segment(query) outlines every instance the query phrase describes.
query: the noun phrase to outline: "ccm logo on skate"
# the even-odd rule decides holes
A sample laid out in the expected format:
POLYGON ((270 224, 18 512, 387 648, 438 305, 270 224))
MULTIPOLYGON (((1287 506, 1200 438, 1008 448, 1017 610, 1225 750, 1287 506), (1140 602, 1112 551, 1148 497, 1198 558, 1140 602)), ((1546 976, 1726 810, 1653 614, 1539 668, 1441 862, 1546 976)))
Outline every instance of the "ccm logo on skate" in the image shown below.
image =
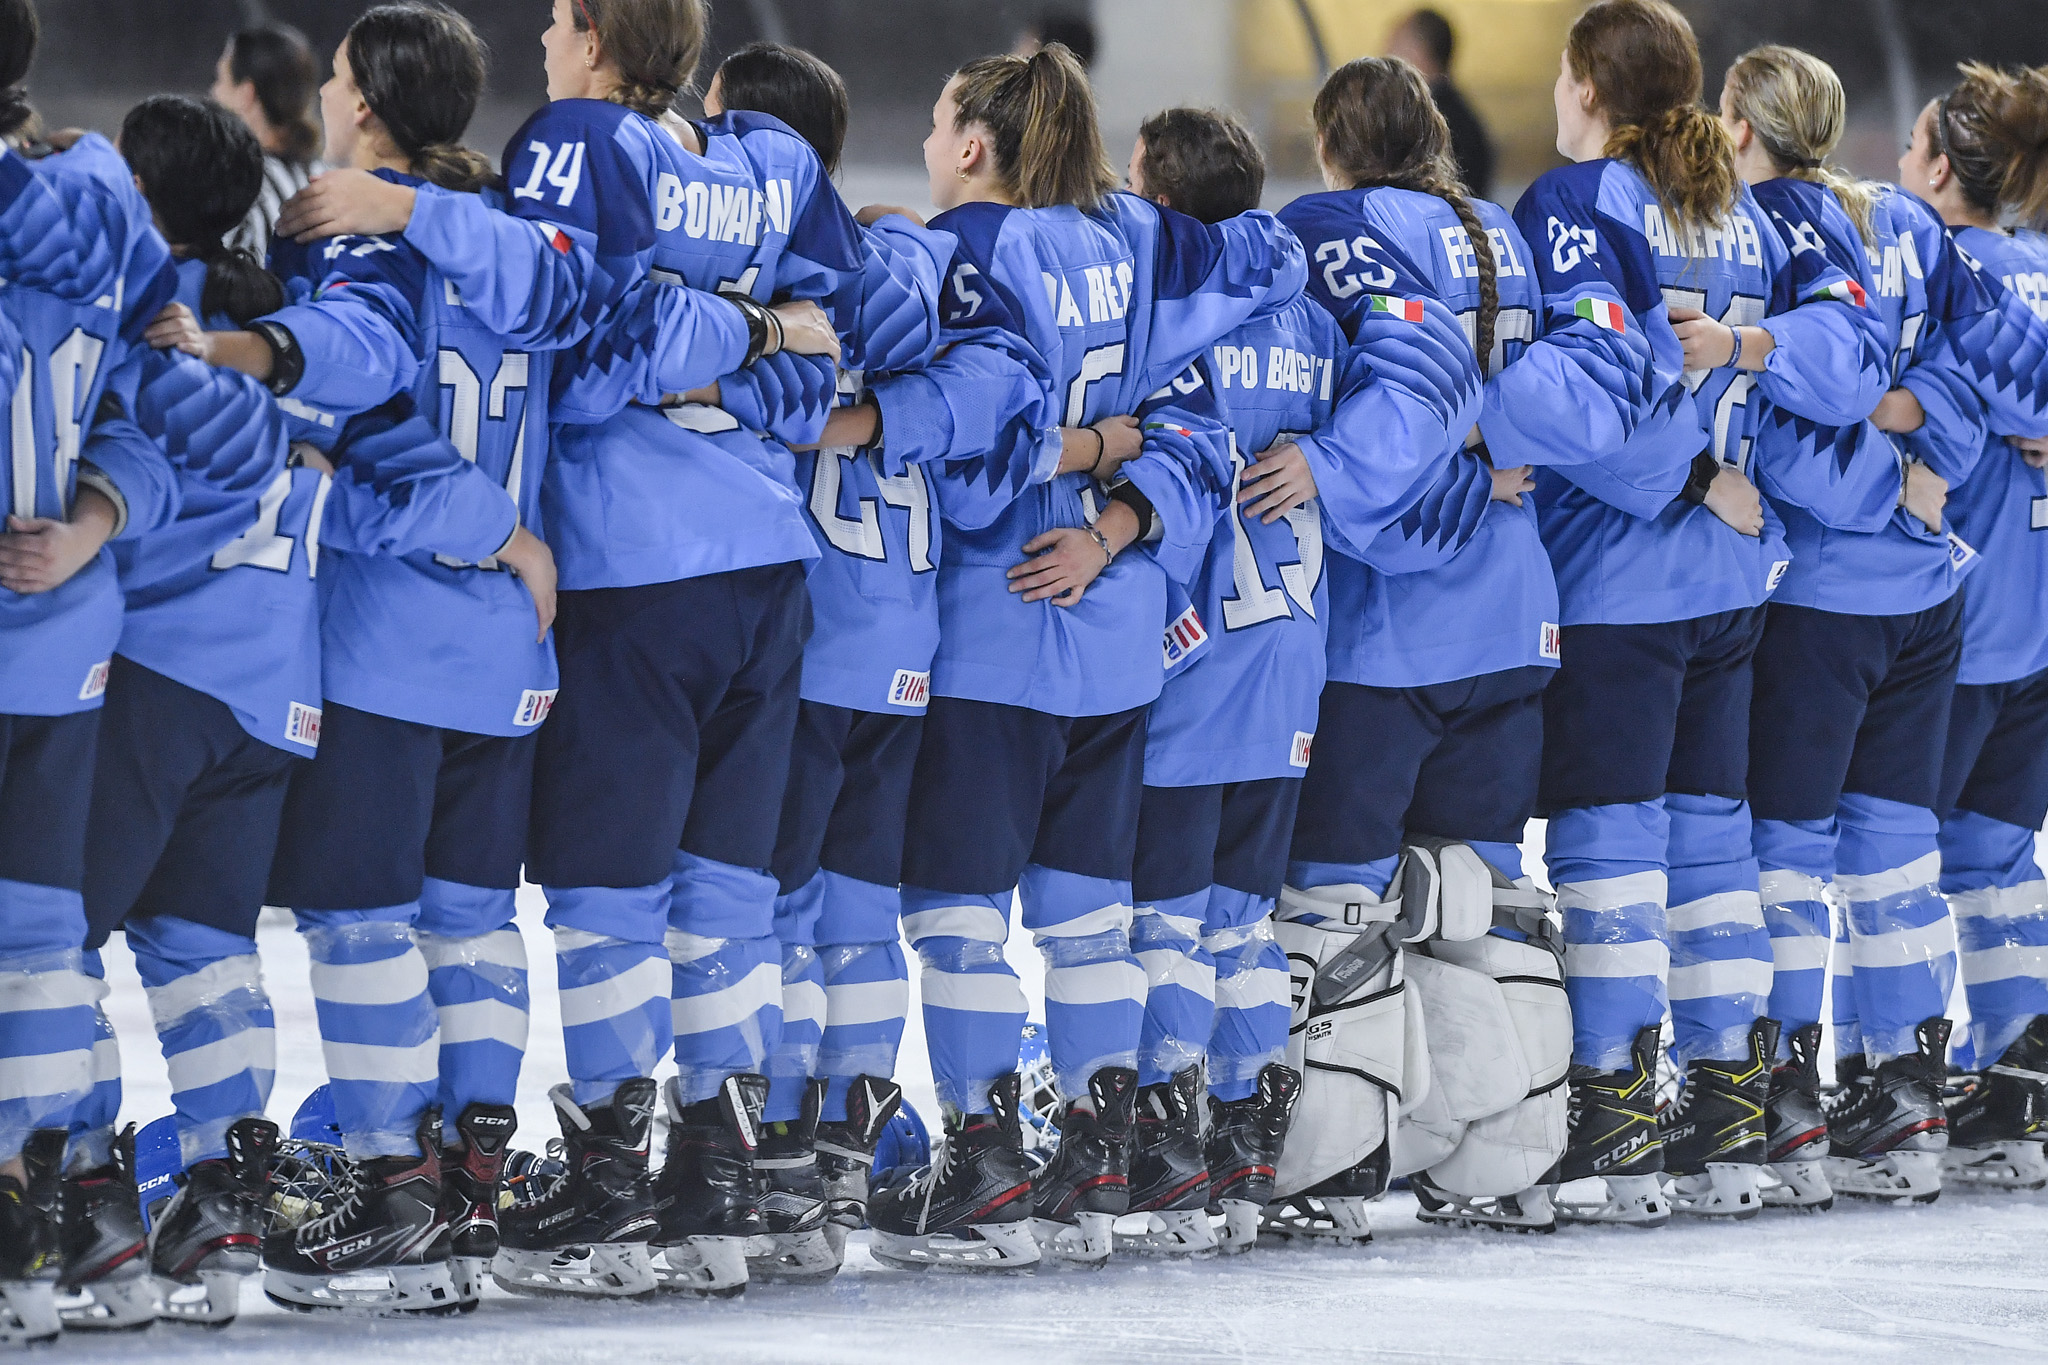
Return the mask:
POLYGON ((1296 732, 1293 738, 1290 755, 1290 766, 1298 768, 1307 768, 1310 764, 1312 746, 1314 735, 1307 732, 1296 732))
POLYGON ((320 740, 322 721, 322 709, 293 701, 290 705, 285 733, 288 741, 317 748, 320 740))
POLYGON ((889 703, 898 706, 923 708, 928 704, 929 696, 930 673, 901 669, 895 672, 889 694, 889 703))
POLYGON ((103 661, 92 666, 78 695, 80 700, 88 700, 102 696, 107 688, 110 666, 110 661, 103 661))
POLYGON ((1556 660, 1561 659, 1561 628, 1555 623, 1544 622, 1540 624, 1539 641, 1539 656, 1545 659, 1556 660))
POLYGON ((1183 660, 1208 638, 1207 631, 1194 607, 1190 606, 1167 627, 1164 636, 1164 658, 1166 667, 1171 668, 1183 660))
POLYGON ((537 726, 547 718, 558 694, 558 689, 543 690, 525 690, 515 714, 515 725, 523 727, 537 726))

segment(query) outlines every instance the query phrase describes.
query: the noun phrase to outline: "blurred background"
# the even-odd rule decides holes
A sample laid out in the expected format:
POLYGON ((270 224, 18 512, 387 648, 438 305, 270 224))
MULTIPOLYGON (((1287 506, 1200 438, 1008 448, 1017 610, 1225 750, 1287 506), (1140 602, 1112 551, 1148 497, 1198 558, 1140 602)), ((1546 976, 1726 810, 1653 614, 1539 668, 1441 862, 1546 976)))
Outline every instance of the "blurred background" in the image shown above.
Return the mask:
MULTIPOLYGON (((1268 198, 1276 205, 1311 185, 1307 110, 1323 70, 1357 56, 1393 52, 1444 68, 1437 85, 1475 181, 1506 203, 1555 160, 1550 99, 1562 38, 1583 0, 1432 0, 1435 18, 1415 19, 1412 0, 740 0, 713 0, 714 32, 703 76, 724 53, 759 37, 806 46, 840 69, 854 106, 842 186, 852 202, 925 202, 919 145, 928 127, 930 105, 946 74, 964 60, 1048 33, 1094 43, 1093 70, 1111 155, 1121 166, 1141 118, 1172 103, 1223 105, 1239 111, 1264 138, 1275 167, 1268 198), (1491 170, 1473 161, 1490 148, 1491 170)), ((1852 127, 1838 159, 1865 175, 1887 178, 1919 104, 1948 85, 1955 62, 2048 63, 2048 0, 1681 0, 1704 48, 1710 100, 1730 59, 1755 43, 1774 40, 1806 48, 1834 64, 1848 92, 1852 127)), ((41 0, 45 40, 29 86, 49 126, 114 127, 133 100, 160 90, 205 92, 227 35, 240 26, 281 21, 304 31, 324 65, 362 0, 41 0)), ((451 0, 482 32, 494 52, 491 100, 472 128, 471 143, 493 156, 544 95, 538 37, 548 20, 549 0, 451 0)))

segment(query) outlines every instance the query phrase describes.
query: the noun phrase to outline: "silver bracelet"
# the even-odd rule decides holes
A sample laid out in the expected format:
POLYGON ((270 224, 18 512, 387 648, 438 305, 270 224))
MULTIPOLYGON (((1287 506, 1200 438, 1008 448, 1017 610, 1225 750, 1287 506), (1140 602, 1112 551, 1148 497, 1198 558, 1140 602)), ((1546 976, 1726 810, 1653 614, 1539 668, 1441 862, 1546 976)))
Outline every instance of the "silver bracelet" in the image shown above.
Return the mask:
POLYGON ((1105 568, 1114 563, 1115 554, 1106 536, 1098 528, 1091 526, 1086 528, 1087 532, 1104 552, 1106 561, 1105 568))

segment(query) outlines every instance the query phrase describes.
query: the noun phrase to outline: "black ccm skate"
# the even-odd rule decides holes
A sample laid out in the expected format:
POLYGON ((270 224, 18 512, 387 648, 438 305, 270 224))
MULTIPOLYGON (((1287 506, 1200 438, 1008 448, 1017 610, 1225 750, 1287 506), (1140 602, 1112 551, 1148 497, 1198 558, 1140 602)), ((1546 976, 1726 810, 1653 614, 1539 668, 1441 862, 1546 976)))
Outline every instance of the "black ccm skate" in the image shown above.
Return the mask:
MULTIPOLYGON (((745 1292, 749 1278, 748 1244, 768 1231, 759 1206, 754 1163, 760 1141, 762 1111, 769 1091, 766 1077, 746 1072, 726 1078, 712 1097, 687 1105, 681 1103, 677 1081, 669 1080, 666 1096, 670 1120, 665 1160, 655 1183, 658 1229, 654 1237, 654 1274, 663 1289, 714 1297, 731 1297, 745 1292)), ((814 1221, 810 1229, 822 1246, 823 1202, 813 1202, 814 1221)))
POLYGON ((1163 1255, 1192 1255, 1216 1250, 1219 1239, 1207 1212, 1210 1182, 1201 1128, 1202 1073, 1199 1065, 1191 1065, 1174 1074, 1168 1082, 1142 1087, 1136 1101, 1135 1149, 1130 1160, 1127 1222, 1143 1221, 1142 1230, 1114 1231, 1116 1251, 1163 1255))
POLYGON ((55 1301, 66 1331, 136 1331, 152 1325, 158 1316, 159 1294, 150 1264, 134 1176, 134 1126, 114 1136, 107 1165, 66 1174, 60 1182, 58 1213, 62 1262, 55 1301))
POLYGON ((1670 1220, 1671 1205, 1663 1190, 1664 1154, 1656 1106, 1657 1065, 1660 1048, 1660 1029, 1652 1024, 1639 1031, 1632 1044, 1629 1070, 1606 1072, 1575 1064, 1569 1072, 1568 1146, 1550 1180, 1552 1204, 1558 1217, 1567 1221, 1618 1224, 1648 1228, 1661 1227, 1670 1220), (1560 1186, 1592 1177, 1605 1182, 1603 1200, 1561 1198, 1560 1186))
POLYGON ((1134 1130, 1138 1076, 1133 1068, 1104 1066, 1089 1078, 1087 1101, 1069 1101, 1059 1122, 1060 1142, 1050 1163, 1034 1177, 1032 1231, 1044 1256, 1056 1263, 1095 1268, 1105 1265, 1113 1249, 1113 1225, 1130 1207, 1129 1171, 1134 1130))
POLYGON ((1736 1061, 1695 1060, 1688 1065, 1680 1092, 1658 1115, 1668 1185, 1666 1192, 1674 1212, 1699 1217, 1753 1218, 1763 1209, 1761 1168, 1768 1150, 1766 1110, 1779 1030, 1776 1020, 1760 1017, 1749 1031, 1747 1057, 1736 1061))
POLYGON ((2036 1015, 2024 1032, 1984 1072, 1962 1077, 1947 1105, 1949 1145, 1943 1164, 1943 1180, 1960 1185, 1994 1189, 2037 1190, 2048 1186, 2048 1086, 2048 1015, 2036 1015))
POLYGON ((943 1134, 928 1166, 895 1175, 869 1198, 866 1215, 875 1235, 870 1248, 878 1261, 902 1269, 946 1268, 973 1271, 1012 1271, 1037 1265, 1042 1252, 1031 1232, 1033 1171, 1023 1149, 1019 1112, 1021 1079, 1015 1072, 991 1082, 988 1097, 992 1112, 985 1115, 946 1114, 943 1134))
POLYGON ((63 1328, 54 1299, 60 1264, 59 1226, 56 1217, 58 1169, 62 1162, 68 1137, 64 1128, 38 1129, 29 1134, 21 1156, 27 1180, 0 1174, 0 1347, 24 1346, 57 1340, 63 1328))
POLYGON ((652 1293, 657 1287, 648 1242, 657 1229, 649 1162, 656 1084, 651 1078, 635 1078, 621 1083, 609 1100, 586 1109, 574 1102, 571 1085, 556 1085, 550 1092, 563 1135, 544 1158, 520 1151, 507 1159, 506 1174, 511 1197, 499 1205, 498 1249, 491 1263, 491 1278, 506 1292, 528 1295, 626 1299, 652 1293))
POLYGON ((213 1327, 225 1326, 237 1317, 241 1280, 259 1271, 267 1180, 280 1140, 278 1126, 264 1118, 246 1117, 231 1125, 226 1134, 228 1156, 194 1163, 171 1198, 152 1210, 149 1244, 151 1267, 164 1294, 160 1312, 166 1320, 213 1327))
POLYGON ((1948 1019, 1935 1016, 1916 1026, 1916 1051, 1884 1061, 1873 1071, 1861 1056, 1837 1063, 1842 1087, 1825 1107, 1831 1145, 1826 1172, 1836 1193, 1896 1203, 1930 1203, 1940 1196, 1943 1158, 1948 1146, 1947 1116, 1943 1096, 1946 1046, 1952 1025, 1948 1019))

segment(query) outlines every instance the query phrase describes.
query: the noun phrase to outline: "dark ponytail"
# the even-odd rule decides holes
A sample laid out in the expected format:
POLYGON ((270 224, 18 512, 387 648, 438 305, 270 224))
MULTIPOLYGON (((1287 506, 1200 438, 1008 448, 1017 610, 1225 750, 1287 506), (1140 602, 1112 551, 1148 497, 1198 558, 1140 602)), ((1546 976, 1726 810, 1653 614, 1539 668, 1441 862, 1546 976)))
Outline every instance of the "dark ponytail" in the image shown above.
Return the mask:
POLYGON ((23 83, 33 62, 39 38, 39 21, 33 0, 0 0, 0 137, 12 137, 33 122, 35 116, 23 83))
POLYGON ((447 189, 473 193, 496 177, 489 159, 459 143, 481 98, 487 69, 484 45, 467 20, 452 11, 420 4, 385 4, 365 12, 347 34, 347 60, 359 92, 415 175, 447 189))
POLYGON ((977 123, 988 129, 992 137, 993 173, 1021 206, 1035 208, 1068 204, 1089 211, 1117 184, 1117 177, 1102 143, 1093 95, 1084 68, 1065 46, 1053 42, 1028 57, 1009 55, 983 58, 965 65, 955 75, 956 129, 977 123))
POLYGON ((709 21, 704 0, 570 0, 570 12, 577 32, 597 32, 600 53, 616 74, 620 84, 609 99, 645 116, 658 119, 671 111, 680 95, 687 92, 707 40, 709 21))
POLYGON ((284 306, 284 293, 279 281, 245 250, 227 247, 222 239, 240 225, 259 195, 263 182, 263 153, 252 132, 242 121, 214 101, 163 94, 146 99, 129 111, 120 131, 120 147, 171 244, 208 265, 201 307, 206 315, 225 314, 241 325, 284 306))
POLYGON ((844 83, 836 70, 808 51, 765 41, 748 44, 724 59, 716 74, 724 108, 756 111, 774 116, 789 126, 815 150, 829 175, 837 175, 847 131, 850 104, 844 83))
POLYGON ((1960 190, 1972 207, 1995 218, 2005 211, 2025 223, 2038 223, 2048 216, 2048 68, 2001 70, 1974 62, 1959 67, 1963 80, 1936 103, 1932 122, 1935 153, 1946 155, 1960 190))
POLYGON ((228 73, 233 82, 251 84, 265 118, 279 139, 281 158, 305 166, 315 162, 322 148, 323 133, 315 111, 321 79, 319 61, 301 32, 286 25, 273 24, 240 30, 230 37, 227 48, 228 73))
POLYGON ((1359 58, 1334 71, 1317 94, 1312 113, 1324 163, 1354 188, 1393 187, 1441 197, 1452 207, 1464 229, 1478 265, 1480 300, 1473 341, 1482 375, 1490 372, 1500 306, 1494 245, 1464 189, 1452 156, 1449 129, 1420 72, 1400 58, 1359 58))

